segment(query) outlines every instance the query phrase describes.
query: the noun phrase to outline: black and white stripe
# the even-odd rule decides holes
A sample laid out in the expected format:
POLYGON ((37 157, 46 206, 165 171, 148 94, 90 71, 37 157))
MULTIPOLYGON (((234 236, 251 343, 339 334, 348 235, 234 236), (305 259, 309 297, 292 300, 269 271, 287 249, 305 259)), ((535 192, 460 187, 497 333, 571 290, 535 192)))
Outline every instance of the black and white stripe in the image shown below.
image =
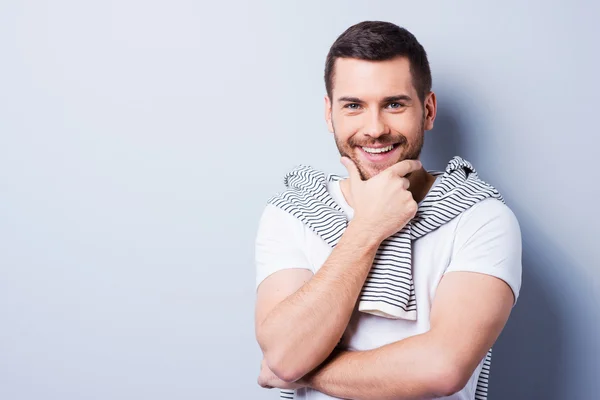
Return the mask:
MULTIPOLYGON (((487 198, 494 198, 504 201, 497 190, 479 178, 473 166, 467 161, 459 157, 454 157, 447 165, 445 172, 429 172, 435 176, 441 176, 440 182, 432 188, 420 205, 416 216, 401 230, 383 241, 376 253, 373 265, 364 285, 359 298, 359 311, 395 319, 417 320, 417 310, 412 271, 411 247, 412 241, 418 239, 448 222, 478 202, 487 198)), ((336 203, 327 190, 327 182, 342 180, 340 176, 332 174, 327 175, 306 165, 300 165, 284 176, 284 183, 288 189, 272 197, 268 202, 292 214, 315 232, 330 246, 335 247, 347 227, 348 221, 341 207, 336 203)), ((486 399, 491 355, 491 348, 484 362, 484 367, 478 381, 476 400, 486 399)), ((289 399, 289 391, 281 391, 281 398, 289 399)))

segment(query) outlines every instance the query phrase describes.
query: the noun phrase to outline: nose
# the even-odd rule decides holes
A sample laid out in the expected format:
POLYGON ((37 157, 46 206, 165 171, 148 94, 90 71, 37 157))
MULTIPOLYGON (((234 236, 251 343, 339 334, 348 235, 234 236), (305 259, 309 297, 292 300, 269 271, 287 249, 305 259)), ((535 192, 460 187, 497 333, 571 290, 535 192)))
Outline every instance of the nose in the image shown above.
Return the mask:
POLYGON ((367 114, 367 119, 364 132, 365 135, 374 138, 378 138, 381 136, 389 133, 389 130, 381 113, 378 109, 367 114))

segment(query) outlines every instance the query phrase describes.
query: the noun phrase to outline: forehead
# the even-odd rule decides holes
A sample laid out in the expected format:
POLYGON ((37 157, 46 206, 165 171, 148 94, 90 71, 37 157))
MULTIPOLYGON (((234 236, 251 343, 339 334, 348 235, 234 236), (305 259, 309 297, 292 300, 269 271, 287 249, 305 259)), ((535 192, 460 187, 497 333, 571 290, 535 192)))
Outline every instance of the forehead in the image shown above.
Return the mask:
POLYGON ((415 90, 413 86, 409 60, 405 57, 398 57, 391 60, 379 61, 371 61, 349 58, 340 58, 336 59, 333 79, 333 94, 334 99, 342 96, 353 96, 366 100, 400 94, 415 95, 415 90))

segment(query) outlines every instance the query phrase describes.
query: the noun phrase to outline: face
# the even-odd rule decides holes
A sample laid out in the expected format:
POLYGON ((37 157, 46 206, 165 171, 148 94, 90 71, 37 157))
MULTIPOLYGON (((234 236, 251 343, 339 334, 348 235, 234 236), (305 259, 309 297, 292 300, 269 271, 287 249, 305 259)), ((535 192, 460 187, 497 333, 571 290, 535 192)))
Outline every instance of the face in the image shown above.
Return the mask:
POLYGON ((332 99, 325 95, 325 116, 330 130, 334 135, 336 144, 341 155, 351 158, 358 168, 363 180, 367 180, 394 164, 406 159, 418 159, 423 145, 425 130, 433 129, 436 107, 435 95, 431 92, 422 104, 413 85, 408 58, 399 57, 392 60, 382 61, 369 61, 345 58, 336 59, 333 82, 332 99))

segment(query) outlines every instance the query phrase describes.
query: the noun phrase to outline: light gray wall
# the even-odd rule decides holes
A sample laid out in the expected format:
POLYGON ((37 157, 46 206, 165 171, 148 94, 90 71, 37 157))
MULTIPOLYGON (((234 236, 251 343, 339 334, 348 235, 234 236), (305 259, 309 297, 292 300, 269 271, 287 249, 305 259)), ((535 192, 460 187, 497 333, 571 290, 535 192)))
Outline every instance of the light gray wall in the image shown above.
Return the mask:
POLYGON ((5 1, 0 2, 0 399, 143 399, 276 398, 275 391, 263 391, 255 383, 261 357, 253 335, 254 272, 253 243, 258 217, 267 198, 281 187, 281 176, 296 163, 306 163, 333 172, 344 173, 323 118, 323 63, 330 44, 350 25, 366 19, 388 20, 409 28, 428 50, 440 107, 437 127, 427 136, 424 160, 429 168, 441 168, 454 153, 473 161, 481 176, 499 188, 519 218, 524 236, 524 282, 519 304, 495 348, 490 399, 588 399, 599 392, 600 326, 599 220, 595 207, 600 196, 597 184, 599 83, 598 26, 599 5, 591 1, 531 2, 306 2, 95 1, 5 1))

